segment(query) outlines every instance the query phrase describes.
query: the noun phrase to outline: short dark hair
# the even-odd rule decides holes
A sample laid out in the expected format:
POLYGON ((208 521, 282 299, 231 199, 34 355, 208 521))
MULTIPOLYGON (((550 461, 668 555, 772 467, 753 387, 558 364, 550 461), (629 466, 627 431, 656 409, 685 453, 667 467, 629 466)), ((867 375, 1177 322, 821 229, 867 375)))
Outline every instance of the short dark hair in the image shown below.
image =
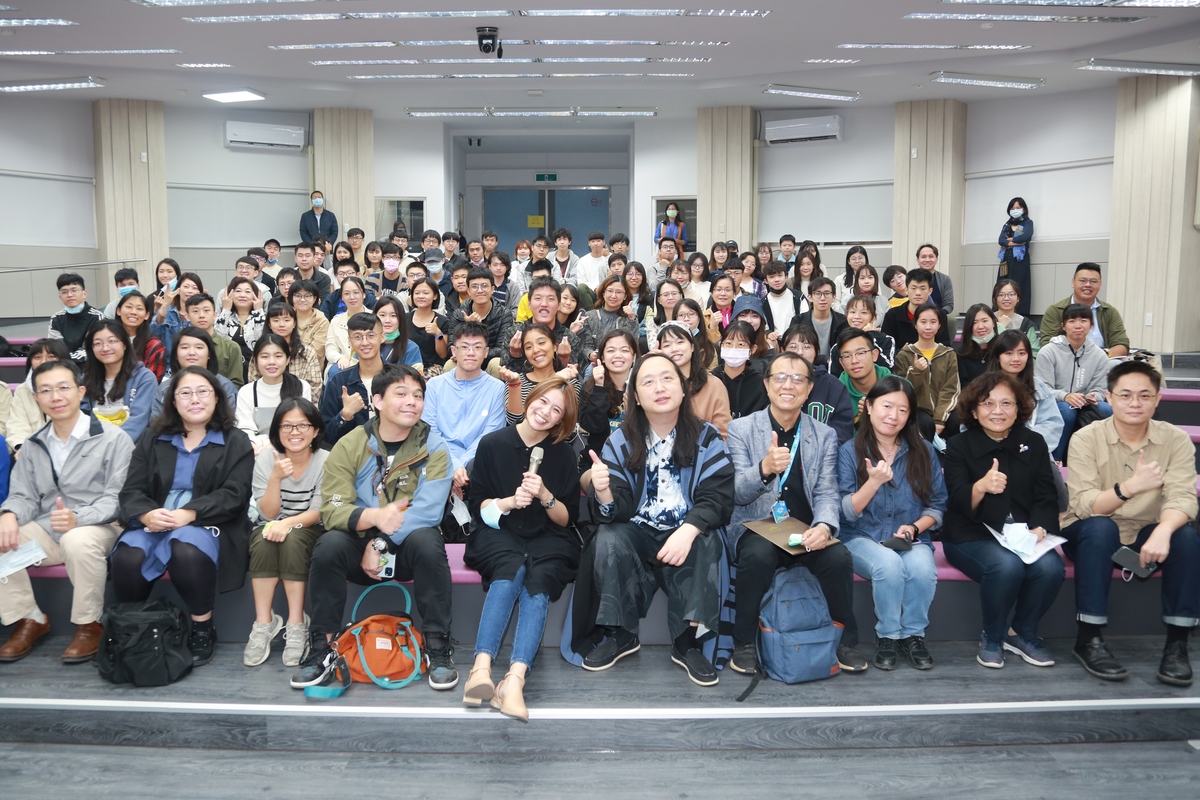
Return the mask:
POLYGON ((892 281, 897 274, 907 276, 907 270, 901 266, 897 265, 892 265, 884 269, 882 280, 885 285, 890 287, 892 281))
POLYGON ((545 259, 542 259, 532 262, 526 270, 531 274, 536 271, 545 270, 553 274, 554 270, 554 265, 549 261, 545 259))
POLYGON ((815 373, 814 365, 800 354, 785 350, 782 350, 770 359, 763 373, 763 378, 764 382, 768 381, 771 374, 771 370, 774 364, 782 360, 793 361, 797 361, 805 365, 807 377, 811 380, 815 373))
POLYGON ((32 371, 30 378, 30 384, 36 394, 37 381, 38 377, 47 372, 56 368, 67 369, 71 374, 75 386, 81 386, 84 382, 83 376, 77 365, 67 357, 62 359, 47 361, 41 364, 32 371))
POLYGON ((533 279, 530 284, 527 296, 531 298, 535 290, 545 288, 551 288, 554 292, 556 297, 561 297, 562 287, 560 283, 552 278, 548 277, 539 277, 533 279))
POLYGON ((389 242, 381 247, 381 255, 385 257, 389 255, 401 255, 403 252, 399 246, 393 243, 389 242))
POLYGON ((791 243, 796 244, 796 239, 794 235, 790 234, 785 234, 779 237, 779 245, 786 241, 790 241, 791 243))
POLYGON ((869 332, 858 328, 851 327, 847 327, 840 332, 837 338, 837 347, 841 350, 849 342, 858 338, 864 338, 872 349, 878 349, 878 346, 869 332))
POLYGON ((798 339, 818 349, 820 348, 819 337, 815 329, 809 325, 802 323, 796 323, 789 326, 780 338, 780 346, 786 348, 787 344, 793 339, 798 339))
POLYGON ((289 291, 289 302, 299 292, 306 292, 312 295, 315 301, 319 299, 319 290, 314 280, 301 279, 294 282, 289 291))
POLYGON ((140 280, 136 269, 130 268, 123 268, 116 271, 114 275, 114 284, 118 286, 123 282, 127 280, 132 280, 136 282, 140 282, 140 280))
POLYGON ((211 303, 215 311, 216 303, 213 297, 209 294, 204 292, 200 292, 187 299, 184 307, 189 309, 205 302, 211 303))
POLYGON ((1134 360, 1128 360, 1115 365, 1109 372, 1107 378, 1107 388, 1109 392, 1113 391, 1120 378, 1128 375, 1141 374, 1147 376, 1151 382, 1156 392, 1162 389, 1162 375, 1146 361, 1134 360))
POLYGON ((348 319, 347 324, 347 331, 373 331, 378 326, 382 324, 376 316, 370 312, 359 312, 348 319))
POLYGON ((413 380, 419 387, 423 394, 427 386, 423 377, 413 366, 405 364, 386 364, 381 372, 373 379, 371 388, 372 396, 377 395, 383 396, 390 387, 407 379, 413 380))
POLYGON ((787 266, 784 262, 777 260, 772 260, 765 266, 763 271, 764 277, 779 274, 787 274, 787 266))
POLYGON ((449 230, 442 234, 441 239, 442 243, 443 242, 451 240, 458 242, 460 236, 457 232, 449 230))
POLYGON ((334 270, 335 274, 340 267, 351 267, 356 274, 360 273, 360 268, 357 262, 352 259, 344 259, 336 262, 334 265, 334 270))
POLYGON ((918 247, 914 256, 919 258, 920 253, 923 249, 927 248, 931 249, 936 257, 940 256, 939 250, 936 246, 931 243, 924 243, 918 247))
POLYGON ((1093 318, 1091 309, 1079 303, 1070 303, 1062 313, 1061 324, 1071 319, 1085 319, 1093 323, 1093 318))
POLYGON ((1081 271, 1092 271, 1102 275, 1102 271, 1099 264, 1092 262, 1082 262, 1075 268, 1074 275, 1081 271))
POLYGON ((282 267, 277 273, 275 277, 276 281, 285 275, 290 276, 296 281, 302 281, 303 279, 298 269, 294 267, 282 267))
POLYGON ((610 238, 608 242, 610 246, 617 244, 630 244, 629 237, 623 233, 615 233, 610 238))
POLYGON ((561 227, 554 230, 550 238, 555 241, 560 238, 566 238, 569 240, 573 240, 573 238, 570 230, 564 227, 561 227))
POLYGON ((65 342, 61 339, 44 338, 36 339, 30 346, 26 358, 25 370, 28 375, 33 369, 32 362, 34 357, 40 355, 47 354, 53 357, 53 360, 68 360, 71 356, 66 347, 65 342))
POLYGON ((365 232, 360 228, 355 227, 348 230, 346 234, 347 238, 351 238, 355 236, 361 236, 365 238, 365 232))
POLYGON ((959 397, 957 411, 961 423, 969 429, 979 428, 980 424, 973 414, 974 409, 989 396, 998 385, 1005 385, 1012 391, 1017 402, 1017 416, 1013 428, 1021 427, 1031 418, 1034 407, 1031 394, 1017 378, 1002 371, 985 372, 974 379, 963 388, 959 397))
POLYGON ((486 267, 471 267, 467 277, 468 284, 474 280, 487 280, 492 286, 493 276, 490 270, 486 267))
POLYGON ((56 288, 61 289, 68 286, 77 285, 82 289, 86 290, 86 286, 84 278, 80 275, 75 273, 63 273, 56 279, 56 288))
POLYGON ((910 286, 914 283, 924 283, 933 286, 935 281, 934 274, 930 271, 923 268, 917 268, 907 272, 906 277, 906 286, 910 286))
POLYGON ((313 242, 309 241, 304 241, 295 246, 294 250, 295 254, 302 250, 306 250, 310 251, 310 252, 314 250, 314 246, 313 242))
POLYGON ((627 265, 629 261, 627 254, 617 253, 612 253, 608 258, 608 266, 611 268, 614 263, 618 261, 627 265))
MULTIPOLYGON (((826 277, 821 277, 811 280, 808 289, 809 296, 814 295, 817 290, 823 288, 828 288, 832 291, 836 291, 836 286, 832 280, 826 277)), ((738 267, 740 270, 740 262, 738 267)))
POLYGON ((603 241, 605 237, 604 233, 600 231, 593 231, 588 234, 587 240, 590 242, 597 239, 603 241))
POLYGON ((545 246, 549 247, 551 243, 545 234, 540 234, 532 239, 532 244, 537 244, 540 240, 545 246))
POLYGON ((321 446, 325 426, 317 406, 311 401, 302 397, 291 397, 281 400, 273 415, 269 430, 269 439, 276 452, 281 453, 285 452, 280 436, 280 428, 284 416, 293 410, 300 410, 305 416, 309 424, 313 427, 314 435, 311 446, 312 452, 316 452, 321 446))
POLYGON ((259 257, 265 260, 268 255, 265 249, 261 247, 252 247, 247 250, 246 255, 253 257, 259 257))
POLYGON ((480 237, 481 241, 483 239, 491 238, 498 239, 499 238, 497 234, 494 230, 489 229, 483 231, 480 237))
POLYGON ((190 375, 198 375, 209 383, 213 391, 216 402, 213 414, 206 427, 210 430, 219 430, 230 434, 237 425, 234 411, 213 372, 194 366, 188 366, 172 374, 167 388, 161 413, 151 423, 151 429, 157 434, 168 434, 185 433, 185 427, 174 401, 176 388, 183 378, 190 375))
POLYGON ((482 240, 478 238, 475 238, 468 241, 467 245, 468 249, 471 245, 476 244, 480 245, 482 250, 483 245, 482 240))
POLYGON ((481 338, 487 341, 489 337, 489 332, 487 326, 480 322, 472 321, 464 321, 455 326, 452 332, 452 338, 456 344, 462 337, 476 337, 481 338))
POLYGON ((440 242, 441 236, 438 231, 432 229, 428 229, 423 231, 421 235, 421 241, 430 238, 438 239, 440 242))

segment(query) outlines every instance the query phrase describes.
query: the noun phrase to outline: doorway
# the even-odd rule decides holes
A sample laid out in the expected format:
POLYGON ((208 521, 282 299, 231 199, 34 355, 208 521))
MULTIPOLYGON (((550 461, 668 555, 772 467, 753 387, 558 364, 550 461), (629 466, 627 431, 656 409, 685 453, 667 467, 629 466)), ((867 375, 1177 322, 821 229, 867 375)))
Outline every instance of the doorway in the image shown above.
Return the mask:
POLYGON ((572 249, 577 252, 586 251, 586 237, 592 231, 602 231, 607 239, 611 234, 611 188, 593 187, 515 188, 483 188, 483 229, 496 231, 502 249, 512 251, 516 242, 524 239, 530 241, 540 234, 548 235, 560 226, 569 229, 573 236, 572 249))

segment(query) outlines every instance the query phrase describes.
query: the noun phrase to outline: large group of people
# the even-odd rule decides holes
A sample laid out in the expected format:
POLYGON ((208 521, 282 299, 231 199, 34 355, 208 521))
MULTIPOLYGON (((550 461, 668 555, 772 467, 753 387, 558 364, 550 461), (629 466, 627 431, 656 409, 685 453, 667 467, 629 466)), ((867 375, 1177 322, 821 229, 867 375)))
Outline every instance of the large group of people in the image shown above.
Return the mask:
MULTIPOLYGON (((216 644, 214 597, 251 579, 256 616, 242 658, 248 668, 265 663, 280 632, 296 689, 330 680, 349 582, 413 581, 430 686, 447 691, 460 683, 451 641, 451 575, 445 543, 465 542, 465 563, 481 575, 486 596, 462 702, 526 719, 524 687, 544 633, 548 605, 575 583, 565 648, 585 670, 604 671, 640 649, 639 626, 658 588, 666 593, 671 658, 697 686, 713 686, 725 661, 736 673, 756 673, 759 608, 778 568, 811 570, 842 633, 837 658, 842 671, 935 666, 925 639, 937 581, 933 540, 941 540, 947 560, 980 586, 979 665, 1000 669, 1008 652, 1038 667, 1056 663, 1038 630, 1065 577, 1058 550, 1016 547, 1015 541, 1061 534, 1075 566, 1078 639, 1071 653, 1090 674, 1115 681, 1128 675, 1104 643, 1113 551, 1129 546, 1144 565, 1161 569, 1166 644, 1157 677, 1174 685, 1191 684, 1186 637, 1200 621, 1200 544, 1193 445, 1179 428, 1154 420, 1162 375, 1134 359, 1117 309, 1099 301, 1100 266, 1080 264, 1069 298, 1046 309, 1039 332, 1027 316, 1029 221, 1014 213, 1002 236, 1006 269, 989 303, 971 306, 955 348, 954 288, 931 243, 918 248, 912 269, 892 264, 880 275, 861 246, 849 249, 844 272, 827 278, 818 244, 788 236, 744 250, 731 240, 685 257, 686 226, 671 203, 646 264, 630 258, 628 236, 589 232, 587 255, 576 255, 568 229, 514 243, 510 257, 491 230, 471 241, 429 230, 412 247, 402 227, 373 243, 356 227, 336 242, 336 221, 316 191, 290 267, 276 239, 249 250, 215 297, 195 274, 164 258, 146 295, 133 269, 115 275, 119 300, 106 311, 89 306, 83 277, 66 273, 57 280, 64 309, 30 350, 27 378, 3 410, 11 469, 0 514, 0 552, 36 541, 50 564, 64 563, 75 591, 71 617, 77 628, 63 661, 86 661, 97 650, 106 578, 120 601, 143 601, 167 571, 191 618, 189 646, 197 666, 211 660, 216 644), (855 574, 871 582, 876 620, 874 654, 861 655, 851 586, 855 574), (774 518, 801 521, 800 546, 785 551, 747 524, 774 518), (717 655, 727 567, 737 568, 732 647, 717 655), (518 618, 506 672, 497 683, 493 671, 512 609, 518 618), (287 616, 272 606, 282 581, 287 616)), ((23 570, 0 584, 0 622, 14 626, 0 661, 22 659, 50 629, 23 570)))

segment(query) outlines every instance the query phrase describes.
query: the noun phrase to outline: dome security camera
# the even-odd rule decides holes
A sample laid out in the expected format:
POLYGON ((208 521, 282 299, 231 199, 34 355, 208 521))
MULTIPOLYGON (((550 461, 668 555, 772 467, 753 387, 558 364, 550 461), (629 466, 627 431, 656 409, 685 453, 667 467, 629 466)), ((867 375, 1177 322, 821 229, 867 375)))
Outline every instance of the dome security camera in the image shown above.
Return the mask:
POLYGON ((480 52, 486 55, 490 55, 496 52, 499 45, 498 32, 498 28, 492 27, 477 27, 478 45, 480 52))

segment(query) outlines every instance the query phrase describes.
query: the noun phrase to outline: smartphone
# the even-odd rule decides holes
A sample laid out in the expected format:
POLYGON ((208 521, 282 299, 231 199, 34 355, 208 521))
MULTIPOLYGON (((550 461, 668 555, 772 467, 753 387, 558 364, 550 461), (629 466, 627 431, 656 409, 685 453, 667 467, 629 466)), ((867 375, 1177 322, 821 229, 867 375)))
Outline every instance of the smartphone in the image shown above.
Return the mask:
POLYGON ((380 579, 392 579, 395 573, 396 559, 395 554, 389 553, 383 553, 380 559, 380 579))
POLYGON ((1126 546, 1122 546, 1112 556, 1113 562, 1123 569, 1142 579, 1148 578, 1158 567, 1158 563, 1151 563, 1144 567, 1141 566, 1139 553, 1126 546))

